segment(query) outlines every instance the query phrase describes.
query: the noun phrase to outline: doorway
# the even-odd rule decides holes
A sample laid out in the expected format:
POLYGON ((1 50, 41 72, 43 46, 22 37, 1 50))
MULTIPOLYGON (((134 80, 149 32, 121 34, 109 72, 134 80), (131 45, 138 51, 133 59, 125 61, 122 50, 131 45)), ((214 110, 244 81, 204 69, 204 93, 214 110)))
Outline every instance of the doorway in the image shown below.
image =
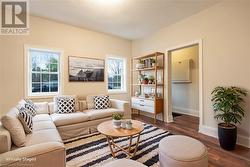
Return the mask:
POLYGON ((166 105, 167 105, 165 114, 167 118, 166 122, 171 122, 175 121, 178 116, 183 115, 197 119, 197 126, 202 125, 202 110, 203 106, 202 101, 202 41, 198 40, 193 42, 188 43, 168 49, 167 52, 167 62, 168 66, 167 70, 168 86, 167 84, 166 94, 168 97, 166 101, 166 105))
POLYGON ((199 116, 199 111, 198 113, 199 107, 199 82, 199 72, 199 60, 198 62, 199 54, 199 49, 197 44, 195 45, 189 46, 184 48, 178 49, 170 52, 171 58, 171 64, 172 78, 171 76, 172 86, 171 90, 172 94, 172 110, 173 116, 184 115, 189 115, 197 117, 199 116))

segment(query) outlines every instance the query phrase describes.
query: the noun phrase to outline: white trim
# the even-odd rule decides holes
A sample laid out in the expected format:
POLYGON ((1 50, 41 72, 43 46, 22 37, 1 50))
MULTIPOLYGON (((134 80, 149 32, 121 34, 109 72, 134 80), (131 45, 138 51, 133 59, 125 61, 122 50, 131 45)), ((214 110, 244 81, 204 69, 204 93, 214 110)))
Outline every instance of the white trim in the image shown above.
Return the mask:
POLYGON ((198 39, 193 41, 184 43, 180 45, 166 49, 166 54, 167 58, 166 59, 167 63, 166 64, 168 65, 166 69, 167 70, 166 73, 168 77, 167 78, 167 87, 166 91, 168 92, 164 93, 167 95, 167 101, 166 105, 168 106, 166 111, 165 116, 167 122, 171 122, 174 120, 170 117, 172 117, 172 100, 171 93, 172 95, 171 89, 172 85, 171 78, 171 56, 170 52, 176 50, 190 46, 198 44, 199 46, 199 124, 200 126, 203 125, 203 50, 202 39, 198 39))
POLYGON ((199 128, 199 133, 200 133, 216 138, 218 138, 218 136, 216 128, 211 127, 203 125, 200 125, 199 128))
POLYGON ((108 94, 112 95, 113 94, 127 94, 128 92, 127 91, 117 90, 108 90, 108 94))
POLYGON ((50 98, 54 96, 62 93, 63 85, 63 60, 64 62, 63 55, 63 50, 59 49, 52 48, 48 47, 44 47, 33 45, 24 44, 24 72, 25 76, 24 81, 24 94, 25 98, 50 98), (58 80, 59 84, 58 92, 54 93, 53 92, 49 93, 42 93, 32 94, 29 92, 31 87, 30 82, 30 77, 31 79, 30 72, 30 66, 29 57, 30 57, 29 53, 29 49, 41 50, 42 51, 55 52, 60 53, 59 60, 59 76, 58 80))
POLYGON ((185 108, 181 107, 173 106, 173 108, 172 112, 181 114, 188 115, 192 116, 199 117, 199 111, 193 109, 185 108))
MULTIPOLYGON (((199 133, 201 133, 215 138, 218 139, 218 129, 216 128, 203 125, 200 125, 199 128, 199 133)), ((237 144, 240 145, 250 148, 250 137, 245 136, 238 134, 237 137, 237 144)))
POLYGON ((107 63, 105 63, 106 73, 107 73, 106 78, 107 76, 106 81, 107 81, 106 84, 106 90, 107 94, 111 94, 109 95, 116 94, 126 94, 128 93, 127 88, 128 88, 127 75, 127 68, 128 70, 127 62, 127 58, 125 57, 113 55, 109 54, 110 55, 106 55, 106 61, 107 63), (109 90, 108 88, 108 60, 109 58, 114 59, 118 59, 123 60, 124 71, 123 69, 124 74, 122 80, 123 78, 123 89, 121 90, 109 90))

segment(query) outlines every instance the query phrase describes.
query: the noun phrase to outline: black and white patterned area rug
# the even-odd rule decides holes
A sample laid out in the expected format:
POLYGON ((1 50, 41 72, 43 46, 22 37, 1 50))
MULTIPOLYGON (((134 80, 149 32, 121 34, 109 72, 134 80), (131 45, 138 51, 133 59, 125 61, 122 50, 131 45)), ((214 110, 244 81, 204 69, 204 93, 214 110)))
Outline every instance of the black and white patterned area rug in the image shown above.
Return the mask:
MULTIPOLYGON (((96 166, 100 166, 115 159, 112 156, 105 136, 97 132, 95 133, 64 141, 66 148, 66 167, 77 167, 81 166, 83 167, 96 166)), ((137 152, 135 156, 132 159, 142 163, 147 166, 158 167, 159 165, 158 153, 158 149, 159 141, 164 138, 172 134, 162 129, 153 126, 148 124, 144 124, 145 128, 143 132, 141 133, 141 137, 137 152)), ((128 142, 128 138, 119 138, 114 141, 121 146, 127 146, 128 142)), ((116 158, 120 159, 121 158, 126 158, 126 154, 121 151, 116 153, 116 158)), ((135 143, 137 138, 132 139, 135 146, 135 143)))

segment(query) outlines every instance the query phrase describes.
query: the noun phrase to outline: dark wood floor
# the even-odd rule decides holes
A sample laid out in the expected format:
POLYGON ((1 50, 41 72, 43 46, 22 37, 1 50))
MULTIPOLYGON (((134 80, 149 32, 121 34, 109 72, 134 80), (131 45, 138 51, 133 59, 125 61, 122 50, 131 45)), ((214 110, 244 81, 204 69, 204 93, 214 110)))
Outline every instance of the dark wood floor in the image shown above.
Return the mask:
MULTIPOLYGON (((198 133, 198 129, 199 121, 197 117, 196 117, 184 115, 180 116, 174 117, 174 122, 170 123, 166 123, 161 121, 157 121, 154 125, 163 129, 167 130, 173 134, 180 134, 189 136, 197 139, 206 145, 208 149, 209 165, 209 167, 250 167, 250 149, 240 146, 237 145, 236 149, 233 151, 227 151, 222 149, 219 145, 218 140, 212 137, 208 136, 198 133)), ((145 116, 139 115, 133 115, 133 119, 139 120, 146 123, 153 124, 153 119, 145 116)))

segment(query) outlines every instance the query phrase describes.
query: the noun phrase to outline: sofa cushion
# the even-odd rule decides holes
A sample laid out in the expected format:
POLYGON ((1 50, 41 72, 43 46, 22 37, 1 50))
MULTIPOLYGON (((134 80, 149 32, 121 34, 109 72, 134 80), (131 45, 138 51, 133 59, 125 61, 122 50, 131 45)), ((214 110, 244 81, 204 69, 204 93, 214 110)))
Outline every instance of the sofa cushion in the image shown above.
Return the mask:
POLYGON ((33 145, 38 144, 49 142, 62 142, 62 140, 57 130, 58 129, 46 129, 44 130, 35 131, 32 133, 27 135, 26 137, 26 141, 25 146, 29 146, 33 145))
POLYGON ((37 105, 36 106, 37 115, 38 114, 48 114, 49 113, 48 108, 48 102, 37 102, 33 104, 37 105))
POLYGON ((0 124, 0 154, 6 152, 10 151, 11 147, 11 139, 9 131, 3 127, 1 123, 0 124))
POLYGON ((50 121, 40 121, 34 122, 33 127, 33 132, 36 131, 44 130, 49 129, 56 129, 56 127, 54 123, 53 124, 52 120, 48 120, 50 121))
POLYGON ((18 147, 24 146, 25 142, 25 134, 24 129, 21 122, 19 120, 17 116, 18 114, 18 109, 16 108, 12 108, 7 114, 3 116, 1 120, 2 124, 10 133, 12 142, 18 147))
POLYGON ((82 112, 74 112, 76 113, 63 114, 59 114, 55 113, 51 115, 51 117, 56 126, 61 126, 74 124, 86 121, 90 120, 89 119, 88 115, 82 112))
POLYGON ((106 108, 108 109, 104 109, 96 110, 98 109, 85 110, 84 113, 85 113, 89 116, 90 120, 100 119, 102 118, 111 117, 113 113, 123 113, 123 111, 115 108, 106 108))
POLYGON ((21 122, 23 126, 26 133, 31 133, 33 129, 33 120, 32 120, 33 118, 28 109, 23 107, 22 107, 19 109, 18 118, 21 122))
MULTIPOLYGON (((87 109, 87 104, 86 100, 80 100, 78 101, 79 103, 79 111, 82 111, 87 109)), ((77 109, 77 111, 78 111, 78 110, 77 109)))
POLYGON ((47 121, 52 121, 51 117, 49 116, 51 115, 45 114, 37 114, 37 115, 33 117, 33 122, 47 121))
POLYGON ((51 114, 55 113, 54 110, 54 106, 55 102, 49 102, 48 105, 49 110, 49 114, 51 114))

